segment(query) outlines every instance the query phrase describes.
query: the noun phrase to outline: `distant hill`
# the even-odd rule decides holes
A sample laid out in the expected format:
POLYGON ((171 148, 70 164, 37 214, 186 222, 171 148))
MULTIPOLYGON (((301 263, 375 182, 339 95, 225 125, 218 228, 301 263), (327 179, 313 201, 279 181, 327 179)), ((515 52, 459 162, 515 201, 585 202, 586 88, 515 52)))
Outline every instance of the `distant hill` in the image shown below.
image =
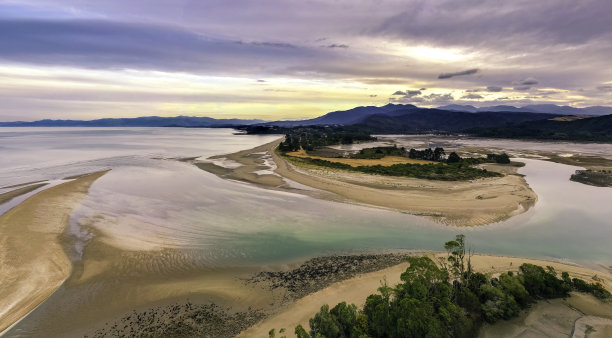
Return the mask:
POLYGON ((216 119, 208 117, 196 117, 188 116, 166 117, 150 116, 148 117, 126 118, 108 118, 92 120, 52 120, 48 119, 30 122, 19 121, 15 122, 0 122, 0 127, 222 127, 226 126, 228 127, 255 124, 265 122, 261 120, 229 119, 216 119))
POLYGON ((271 125, 283 127, 310 126, 319 125, 351 125, 359 123, 368 117, 376 114, 395 115, 401 111, 422 109, 410 104, 402 105, 388 104, 380 107, 372 106, 362 106, 343 111, 334 111, 313 119, 290 121, 277 121, 264 123, 264 125, 271 125))
POLYGON ((601 142, 612 142, 612 115, 601 116, 569 120, 557 119, 550 119, 526 122, 510 126, 498 127, 478 127, 466 130, 468 132, 476 136, 520 139, 520 138, 543 139, 566 140, 594 141, 601 142))
POLYGON ((523 112, 542 113, 566 115, 607 115, 612 114, 612 107, 594 106, 583 108, 577 108, 569 106, 560 106, 552 104, 547 104, 529 105, 521 107, 517 107, 506 105, 502 105, 483 107, 478 108, 470 105, 462 105, 452 104, 438 107, 438 109, 453 111, 473 113, 488 112, 523 112))
POLYGON ((397 133, 421 133, 428 132, 451 133, 462 132, 468 129, 475 128, 505 127, 520 124, 529 121, 535 121, 557 117, 560 115, 535 113, 515 112, 485 112, 476 114, 472 113, 460 112, 437 109, 408 109, 401 111, 396 111, 394 115, 390 115, 378 114, 370 116, 362 121, 358 125, 372 131, 374 133, 392 134, 397 133))

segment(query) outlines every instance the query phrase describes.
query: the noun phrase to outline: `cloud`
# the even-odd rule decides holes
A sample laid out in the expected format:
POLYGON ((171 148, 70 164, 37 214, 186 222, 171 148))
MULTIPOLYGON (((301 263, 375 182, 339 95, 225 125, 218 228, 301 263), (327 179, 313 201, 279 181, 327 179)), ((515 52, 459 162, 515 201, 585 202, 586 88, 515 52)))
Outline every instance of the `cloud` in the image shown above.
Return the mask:
POLYGON ((374 98, 378 96, 379 95, 374 94, 370 94, 372 95, 369 95, 369 97, 374 98))
POLYGON ((345 44, 329 44, 331 45, 327 45, 326 48, 349 48, 349 46, 345 44))
POLYGON ((258 79, 257 82, 262 83, 268 82, 267 81, 260 79, 258 79))
POLYGON ((514 90, 519 91, 525 91, 529 90, 533 87, 532 86, 536 85, 540 82, 539 81, 532 77, 528 77, 528 78, 518 81, 514 81, 513 83, 514 87, 513 86, 514 90))
POLYGON ((497 86, 487 86, 487 88, 486 88, 488 92, 499 92, 503 91, 503 87, 497 86))
POLYGON ((423 95, 422 94, 416 95, 406 95, 400 98, 390 98, 390 100, 394 102, 405 103, 421 104, 426 105, 440 105, 447 104, 455 100, 451 93, 431 93, 433 94, 423 95))
POLYGON ((479 99, 483 99, 483 96, 482 96, 478 94, 467 94, 461 97, 463 99, 475 100, 479 99))
POLYGON ((411 98, 422 94, 421 90, 410 90, 402 91, 398 90, 391 95, 394 96, 402 96, 402 98, 411 98))
POLYGON ((516 81, 512 84, 517 85, 532 86, 537 84, 540 82, 534 78, 530 77, 527 78, 519 81, 516 81))
POLYGON ((473 69, 470 69, 453 73, 443 73, 438 76, 438 79, 446 79, 458 76, 470 75, 475 74, 480 70, 476 68, 473 69))
POLYGON ((512 88, 516 91, 527 91, 531 89, 533 87, 526 85, 524 86, 515 86, 512 88))
POLYGON ((221 75, 236 73, 255 73, 267 69, 287 68, 293 65, 302 65, 308 60, 326 58, 334 60, 333 56, 311 48, 299 47, 289 43, 261 41, 247 42, 240 40, 235 40, 212 38, 173 27, 145 24, 136 24, 99 20, 62 20, 0 19, 0 60, 43 65, 64 65, 74 67, 102 69, 139 69, 169 71, 208 72, 221 75))
POLYGON ((612 91, 612 85, 601 85, 597 87, 597 90, 605 92, 608 92, 612 91))

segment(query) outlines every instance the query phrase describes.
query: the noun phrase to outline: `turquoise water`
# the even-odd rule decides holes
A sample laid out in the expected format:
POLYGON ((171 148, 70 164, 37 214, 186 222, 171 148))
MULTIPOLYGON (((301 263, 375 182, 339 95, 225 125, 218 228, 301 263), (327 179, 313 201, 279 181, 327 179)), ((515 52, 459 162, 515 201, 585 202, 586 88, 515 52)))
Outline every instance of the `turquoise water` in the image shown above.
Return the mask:
MULTIPOLYGON (((89 197, 71 218, 71 231, 85 243, 96 229, 104 234, 107 242, 123 250, 147 250, 152 252, 164 248, 183 249, 193 254, 194 259, 209 265, 263 264, 287 261, 325 254, 338 253, 406 249, 415 250, 440 250, 443 242, 459 233, 467 234, 470 245, 478 252, 612 265, 612 189, 592 187, 569 181, 569 177, 576 167, 535 160, 523 160, 528 164, 520 170, 539 197, 538 204, 528 212, 503 222, 475 228, 458 228, 441 225, 424 218, 377 208, 318 200, 300 194, 262 189, 251 185, 220 179, 189 164, 175 161, 169 158, 217 155, 250 148, 273 140, 278 136, 255 136, 235 135, 228 129, 125 128, 0 128, 3 156, 0 165, 0 186, 42 179, 55 179, 75 174, 109 168, 114 169, 91 186, 89 197)), ((588 151, 588 145, 576 144, 573 150, 588 151)))

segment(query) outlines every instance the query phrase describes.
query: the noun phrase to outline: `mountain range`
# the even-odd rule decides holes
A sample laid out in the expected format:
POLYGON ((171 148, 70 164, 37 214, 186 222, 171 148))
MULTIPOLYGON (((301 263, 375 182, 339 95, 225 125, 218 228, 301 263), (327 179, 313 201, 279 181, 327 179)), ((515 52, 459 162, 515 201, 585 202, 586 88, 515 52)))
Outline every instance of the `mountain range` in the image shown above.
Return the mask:
POLYGON ((263 120, 249 119, 216 119, 208 117, 199 117, 185 116, 169 117, 147 116, 148 117, 126 118, 108 118, 92 120, 52 120, 48 119, 29 122, 22 121, 12 122, 0 122, 0 127, 229 127, 256 124, 264 122, 263 120))
POLYGON ((527 105, 522 107, 518 107, 507 105, 502 105, 482 107, 478 108, 470 105, 462 105, 452 104, 438 107, 438 109, 453 111, 466 112, 472 113, 483 112, 524 112, 541 113, 567 115, 607 115, 612 114, 612 107, 598 106, 594 106, 582 108, 577 108, 569 106, 560 106, 552 104, 547 104, 527 105))
POLYGON ((433 109, 423 108, 408 104, 388 104, 380 107, 374 106, 357 107, 348 110, 331 112, 313 119, 290 121, 271 121, 236 119, 216 119, 208 117, 193 117, 189 116, 163 117, 154 116, 133 118, 109 118, 93 120, 44 120, 29 122, 0 122, 0 127, 31 127, 35 126, 56 127, 231 127, 250 126, 254 128, 263 128, 261 132, 274 133, 273 127, 279 129, 303 126, 348 126, 372 133, 386 134, 417 133, 469 133, 475 135, 493 137, 558 139, 612 142, 612 107, 599 107, 575 108, 567 106, 545 105, 532 105, 519 108, 511 106, 498 106, 479 108, 471 106, 451 105, 433 109), (597 116, 608 112, 610 115, 597 116))

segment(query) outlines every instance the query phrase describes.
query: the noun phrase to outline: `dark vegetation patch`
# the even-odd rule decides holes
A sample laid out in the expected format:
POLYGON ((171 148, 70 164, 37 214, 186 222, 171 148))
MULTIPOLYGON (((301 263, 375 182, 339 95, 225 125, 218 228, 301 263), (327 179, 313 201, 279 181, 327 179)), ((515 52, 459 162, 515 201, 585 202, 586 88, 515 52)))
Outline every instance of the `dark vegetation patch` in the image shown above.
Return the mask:
POLYGON ((312 293, 322 289, 336 282, 348 279, 363 273, 373 272, 405 262, 409 254, 362 254, 360 255, 349 255, 318 257, 308 260, 295 269, 289 271, 267 272, 260 272, 246 282, 251 283, 264 283, 268 284, 270 289, 284 288, 289 291, 293 299, 298 299, 312 293))
POLYGON ((86 337, 210 337, 217 337, 221 338, 232 337, 266 317, 264 312, 250 309, 243 312, 233 312, 213 304, 198 305, 187 302, 188 303, 157 307, 141 312, 134 311, 130 314, 113 323, 107 323, 105 327, 86 337))
POLYGON ((577 170, 574 175, 573 173, 569 180, 581 183, 601 187, 612 187, 612 170, 601 170, 597 171, 593 170, 577 170))
POLYGON ((459 180, 470 180, 487 177, 501 177, 503 174, 471 167, 470 165, 463 162, 459 162, 455 164, 444 165, 443 163, 435 164, 394 164, 390 166, 375 165, 373 166, 363 166, 353 167, 347 164, 319 159, 290 157, 291 162, 308 164, 325 167, 385 176, 403 176, 423 179, 452 181, 459 180))

